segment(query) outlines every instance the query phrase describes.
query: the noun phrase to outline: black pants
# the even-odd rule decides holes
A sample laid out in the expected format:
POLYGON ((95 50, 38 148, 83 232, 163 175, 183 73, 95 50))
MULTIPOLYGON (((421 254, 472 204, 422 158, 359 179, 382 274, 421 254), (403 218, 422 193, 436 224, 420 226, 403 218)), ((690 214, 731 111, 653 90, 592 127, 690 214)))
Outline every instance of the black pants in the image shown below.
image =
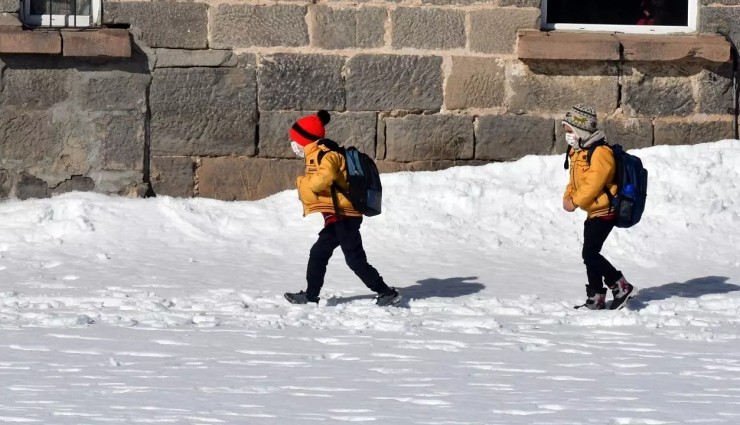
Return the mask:
POLYGON ((349 267, 362 281, 369 289, 377 293, 386 293, 389 289, 376 269, 367 262, 367 257, 362 245, 362 239, 359 231, 362 221, 362 217, 348 217, 325 227, 320 231, 318 239, 312 247, 310 253, 307 270, 307 294, 312 297, 318 296, 323 285, 328 262, 337 246, 341 247, 346 262, 349 267))
POLYGON ((601 250, 606 239, 614 227, 614 221, 597 217, 595 218, 587 219, 584 224, 584 243, 582 253, 582 257, 586 266, 588 282, 588 287, 594 291, 602 289, 604 284, 611 286, 622 276, 621 272, 615 269, 609 261, 600 254, 601 250))

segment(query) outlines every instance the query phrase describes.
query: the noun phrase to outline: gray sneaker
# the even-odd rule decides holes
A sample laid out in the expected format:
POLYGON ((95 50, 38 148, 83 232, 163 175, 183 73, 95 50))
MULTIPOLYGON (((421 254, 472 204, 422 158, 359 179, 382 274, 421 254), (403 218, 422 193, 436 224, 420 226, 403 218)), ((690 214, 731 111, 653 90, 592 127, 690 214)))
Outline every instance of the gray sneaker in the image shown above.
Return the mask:
POLYGON ((318 304, 320 299, 319 297, 310 297, 305 291, 301 291, 297 293, 285 293, 284 296, 290 303, 295 304, 306 304, 310 302, 318 304))
POLYGON ((402 301, 402 297, 395 288, 390 288, 388 292, 380 294, 376 297, 376 304, 379 306, 396 306, 402 301))

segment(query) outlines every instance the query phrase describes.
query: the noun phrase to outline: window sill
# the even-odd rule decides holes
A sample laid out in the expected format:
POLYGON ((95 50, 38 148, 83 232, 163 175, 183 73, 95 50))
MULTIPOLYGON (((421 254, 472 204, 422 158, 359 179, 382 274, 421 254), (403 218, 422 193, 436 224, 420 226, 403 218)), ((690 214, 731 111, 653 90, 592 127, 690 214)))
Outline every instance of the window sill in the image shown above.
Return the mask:
POLYGON ((716 35, 660 35, 559 31, 544 32, 535 30, 519 30, 518 35, 517 57, 521 60, 583 60, 606 61, 691 62, 709 62, 726 63, 731 61, 730 43, 722 36, 716 35))
POLYGON ((70 57, 126 58, 131 56, 131 44, 128 31, 124 29, 112 28, 88 29, 83 30, 69 29, 36 28, 32 30, 24 29, 18 26, 0 26, 0 54, 27 54, 60 55, 70 57))

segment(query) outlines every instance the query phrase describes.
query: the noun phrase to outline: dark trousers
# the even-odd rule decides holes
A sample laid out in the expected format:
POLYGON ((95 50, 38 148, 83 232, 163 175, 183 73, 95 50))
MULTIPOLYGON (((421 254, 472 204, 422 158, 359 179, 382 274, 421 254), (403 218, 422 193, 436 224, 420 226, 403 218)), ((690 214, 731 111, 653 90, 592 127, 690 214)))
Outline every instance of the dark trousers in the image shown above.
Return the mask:
POLYGON ((613 285, 621 276, 621 272, 615 269, 609 261, 600 254, 601 250, 606 239, 614 227, 614 221, 597 217, 586 220, 584 226, 584 243, 582 253, 582 257, 586 266, 589 290, 597 291, 603 288, 604 283, 608 286, 613 285))
POLYGON ((334 251, 338 246, 342 249, 347 265, 362 281, 369 289, 377 293, 385 293, 390 289, 374 267, 368 263, 366 254, 363 248, 360 232, 362 217, 347 217, 323 228, 319 233, 319 237, 311 249, 307 269, 307 294, 312 297, 319 295, 324 282, 327 265, 334 251))

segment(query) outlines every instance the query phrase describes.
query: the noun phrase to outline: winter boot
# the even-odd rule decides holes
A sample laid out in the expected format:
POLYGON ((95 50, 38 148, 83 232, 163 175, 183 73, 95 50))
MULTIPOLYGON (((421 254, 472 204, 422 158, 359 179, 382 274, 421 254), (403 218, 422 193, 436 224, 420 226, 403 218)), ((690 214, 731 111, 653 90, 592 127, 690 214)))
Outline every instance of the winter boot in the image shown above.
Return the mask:
POLYGON ((309 296, 306 292, 302 291, 296 293, 285 293, 284 296, 290 303, 295 304, 306 304, 310 302, 318 305, 320 298, 317 296, 313 297, 309 296))
POLYGON ((624 306, 628 300, 637 294, 637 289, 632 285, 622 276, 614 283, 608 287, 612 292, 614 298, 610 306, 610 310, 618 310, 624 307, 624 306))
POLYGON ((585 303, 581 305, 574 307, 577 309, 583 307, 593 310, 601 310, 606 308, 606 302, 605 304, 606 294, 606 288, 602 288, 598 290, 598 291, 587 285, 586 287, 587 295, 587 299, 585 303))
POLYGON ((402 301, 402 297, 395 288, 391 287, 387 292, 380 294, 376 298, 376 304, 379 306, 393 306, 397 305, 402 301))

